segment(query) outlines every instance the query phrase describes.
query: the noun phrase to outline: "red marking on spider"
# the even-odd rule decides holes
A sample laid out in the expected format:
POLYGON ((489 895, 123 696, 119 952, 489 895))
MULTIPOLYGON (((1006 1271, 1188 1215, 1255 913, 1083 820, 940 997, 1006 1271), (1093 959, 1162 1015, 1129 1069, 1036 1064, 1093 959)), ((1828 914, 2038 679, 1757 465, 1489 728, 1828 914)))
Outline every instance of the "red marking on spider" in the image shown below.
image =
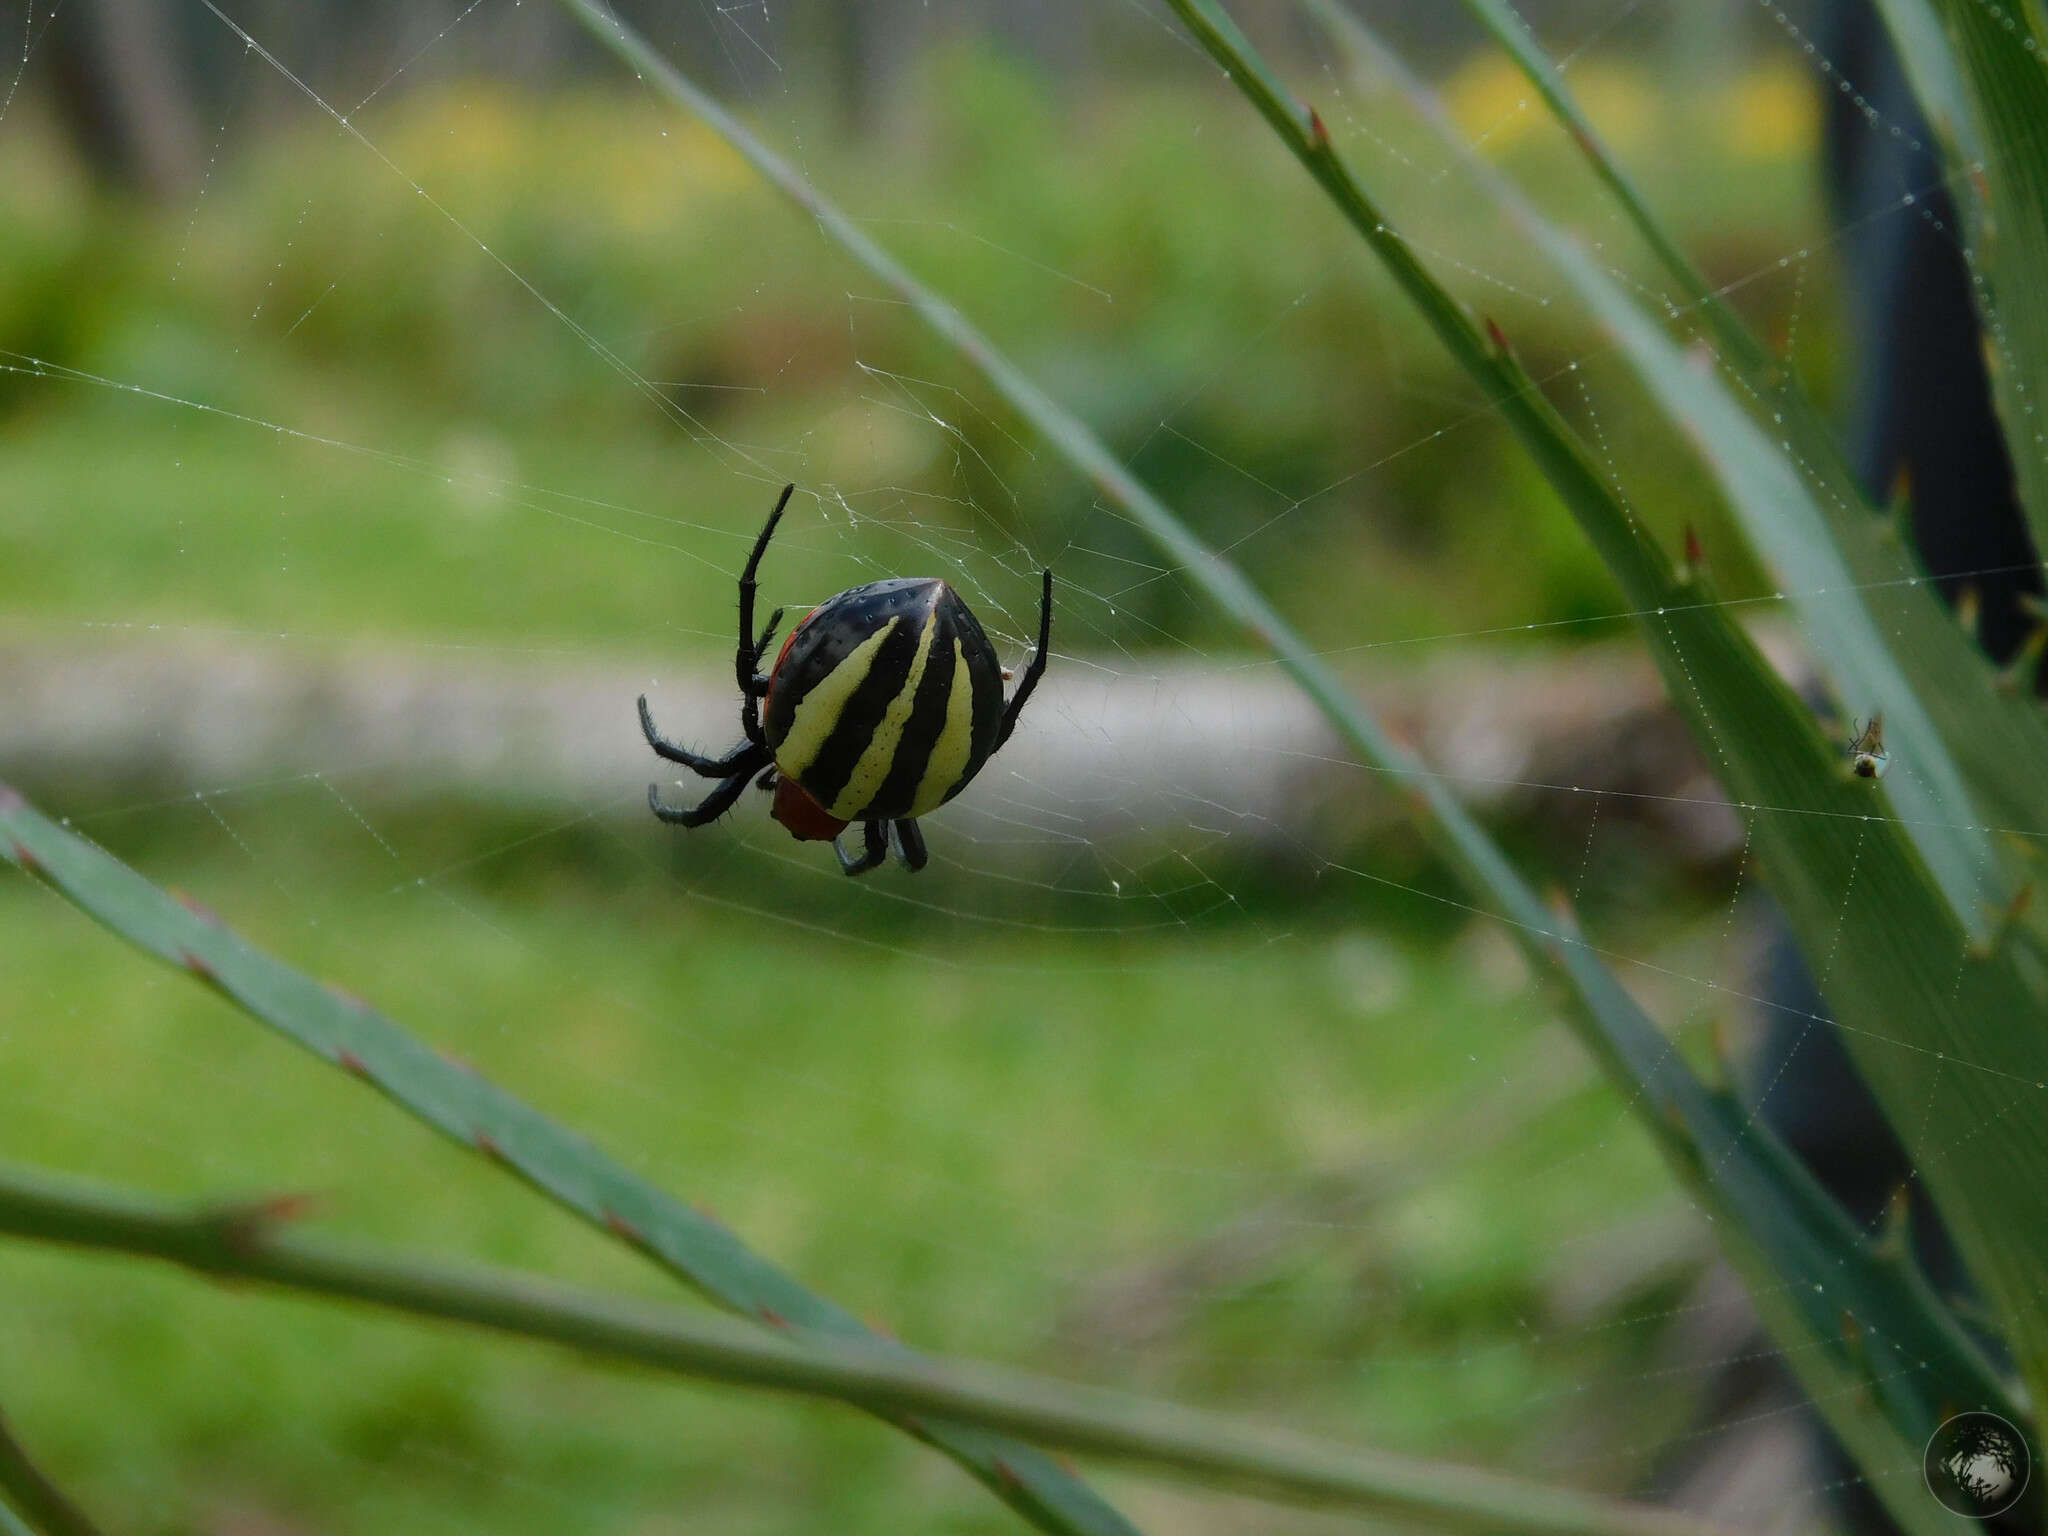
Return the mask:
POLYGON ((1009 1488, 1016 1489, 1022 1487, 1022 1480, 1016 1471, 1001 1457, 994 1459, 993 1469, 999 1481, 1009 1488))
POLYGON ((832 815, 792 778, 785 776, 777 780, 770 816, 782 825, 798 840, 830 840, 837 837, 849 823, 832 815))
POLYGON ((1485 331, 1491 345, 1502 354, 1506 354, 1510 349, 1508 341, 1498 324, 1491 316, 1482 316, 1485 331))
POLYGON ((645 1245, 645 1235, 639 1228, 615 1211, 606 1207, 602 1212, 602 1221, 606 1228, 624 1239, 637 1245, 645 1245))
POLYGON ((775 676, 779 674, 784 661, 804 625, 816 610, 814 609, 806 612, 792 627, 779 650, 774 664, 770 670, 770 690, 768 696, 764 696, 763 703, 764 710, 772 693, 772 686, 775 676))
POLYGON ((1689 522, 1684 529, 1684 546, 1685 558, 1688 564, 1695 567, 1702 566, 1705 562, 1704 550, 1696 530, 1689 522))
POLYGON ((195 916, 213 926, 224 927, 224 922, 218 913, 190 893, 178 887, 171 887, 169 893, 177 903, 195 916))
POLYGON ((472 1141, 476 1148, 486 1156, 501 1161, 506 1160, 504 1152, 494 1137, 484 1130, 479 1129, 472 1132, 472 1141))
POLYGON ((200 979, 217 987, 221 984, 218 974, 212 965, 198 955, 188 950, 180 950, 180 962, 185 969, 200 979))
POLYGON ((356 1075, 367 1078, 370 1074, 368 1066, 360 1056, 350 1050, 342 1049, 337 1052, 336 1061, 343 1069, 356 1075))
POLYGON ((775 1309, 762 1305, 758 1310, 758 1317, 765 1323, 773 1327, 785 1330, 789 1329, 790 1325, 787 1319, 775 1309))
POLYGON ((1327 128, 1316 109, 1312 105, 1308 110, 1308 117, 1311 136, 1317 149, 1326 151, 1331 145, 1331 139, 1327 128))
POLYGON ((18 841, 10 840, 11 858, 24 870, 31 873, 41 873, 44 867, 41 861, 26 847, 18 841))

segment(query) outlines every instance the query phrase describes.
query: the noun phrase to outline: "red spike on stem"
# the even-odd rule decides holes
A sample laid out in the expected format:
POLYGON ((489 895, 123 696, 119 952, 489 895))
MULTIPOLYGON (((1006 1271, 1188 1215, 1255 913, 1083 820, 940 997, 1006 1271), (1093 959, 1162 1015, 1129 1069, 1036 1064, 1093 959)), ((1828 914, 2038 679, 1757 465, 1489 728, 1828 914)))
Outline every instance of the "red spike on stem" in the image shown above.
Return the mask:
POLYGON ((175 886, 169 888, 169 894, 190 913, 213 926, 224 927, 224 921, 217 912, 186 890, 175 886))

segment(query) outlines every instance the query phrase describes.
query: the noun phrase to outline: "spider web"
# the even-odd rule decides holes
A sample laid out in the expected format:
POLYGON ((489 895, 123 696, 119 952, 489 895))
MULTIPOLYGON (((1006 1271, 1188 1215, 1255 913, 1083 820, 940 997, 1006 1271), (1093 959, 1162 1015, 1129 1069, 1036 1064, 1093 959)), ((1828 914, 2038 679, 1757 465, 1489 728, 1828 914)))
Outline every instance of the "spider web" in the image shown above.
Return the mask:
MULTIPOLYGON (((22 705, 8 768, 75 825, 307 968, 338 978, 727 1220, 777 1261, 920 1344, 1221 1405, 1306 1429, 1623 1492, 1680 1488, 1749 1526, 1831 1491, 1743 1301, 1612 1091, 1593 1079, 1494 919, 1434 865, 1383 786, 1112 507, 712 138, 600 63, 554 13, 512 0, 421 8, 344 37, 308 13, 197 0, 168 14, 199 103, 194 174, 123 255, 135 306, 61 323, 95 216, 55 125, 60 9, 13 0, 0 24, 22 47, 0 101, 21 272, 58 274, 47 300, 0 311, 0 459, 25 557, 3 629, 22 705), (1036 572, 1058 573, 1052 667, 1012 743, 926 828, 933 868, 844 880, 826 849, 791 842, 752 793, 718 826, 680 835, 645 815, 651 760, 632 717, 641 692, 670 736, 713 751, 737 739, 732 581, 784 482, 800 488, 761 572, 763 613, 890 574, 943 574, 1020 669, 1035 631, 1036 572)), ((1500 429, 1157 5, 1004 22, 973 7, 868 10, 859 88, 836 81, 818 14, 763 5, 678 7, 641 23, 1115 445, 1588 914, 1594 943, 1684 1050, 1772 1008, 1749 844, 1763 806, 1736 812, 1657 710, 1626 612, 1500 429)), ((176 1508, 196 1528, 438 1529, 458 1509, 501 1529, 656 1529, 680 1495, 755 1528, 1007 1527, 978 1491, 922 1475, 921 1452, 820 1410, 709 1397, 163 1280, 6 1251, 0 1356, 23 1364, 12 1415, 43 1430, 83 1498, 110 1511, 176 1508), (829 1491, 736 1468, 830 1469, 829 1491), (331 1401, 309 1362, 344 1356, 331 1401)), ((337 1228, 655 1290, 660 1283, 142 968, 14 879, 3 897, 48 950, 5 1028, 7 1154, 206 1194, 280 1182, 335 1192, 337 1228)), ((1738 547, 1617 364, 1445 155, 1320 41, 1293 40, 1333 122, 1433 269, 1532 348, 1627 502, 1668 543, 1687 521, 1738 547)), ((1873 134, 1900 134, 1790 9, 1669 9, 1632 0, 1544 14, 1544 35, 1601 118, 1624 131, 1676 50, 1713 41, 1732 65, 1676 111, 1745 121, 1841 89, 1873 134)), ((1822 392, 1836 335, 1830 228, 1802 192, 1759 180, 1713 193, 1753 237, 1716 256, 1731 295, 1822 392)), ((1659 309, 1671 302, 1522 91, 1455 31, 1392 11, 1482 153, 1534 167, 1539 193, 1659 309)), ((1117 1502, 1159 1529, 1320 1529, 1327 1521, 1111 1477, 1117 1502)), ((1730 553, 1726 604, 1768 625, 1788 597, 1730 553)), ((1884 218, 1923 219, 1927 189, 1901 185, 1884 218)))

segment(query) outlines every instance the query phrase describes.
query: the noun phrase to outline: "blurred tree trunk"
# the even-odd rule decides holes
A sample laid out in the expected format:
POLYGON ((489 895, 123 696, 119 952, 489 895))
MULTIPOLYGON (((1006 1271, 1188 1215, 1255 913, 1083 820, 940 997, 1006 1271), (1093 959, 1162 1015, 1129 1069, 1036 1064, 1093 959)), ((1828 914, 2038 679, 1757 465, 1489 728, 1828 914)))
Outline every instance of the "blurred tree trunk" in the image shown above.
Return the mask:
POLYGON ((85 158, 104 182, 158 202, 176 201, 192 185, 202 168, 202 150, 191 80, 168 14, 169 0, 73 0, 53 17, 50 44, 55 53, 54 85, 58 113, 85 158))

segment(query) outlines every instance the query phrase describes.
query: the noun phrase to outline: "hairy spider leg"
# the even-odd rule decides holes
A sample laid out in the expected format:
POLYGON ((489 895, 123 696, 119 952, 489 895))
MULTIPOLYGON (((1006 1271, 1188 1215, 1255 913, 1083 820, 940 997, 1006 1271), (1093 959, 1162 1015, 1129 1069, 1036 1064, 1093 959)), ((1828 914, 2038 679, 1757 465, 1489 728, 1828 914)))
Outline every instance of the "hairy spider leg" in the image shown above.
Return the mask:
POLYGON ((1032 694, 1044 672, 1048 658, 1053 582, 1053 572, 1048 567, 1042 574, 1041 615, 1037 647, 1024 675, 1005 710, 993 750, 999 749, 1011 736, 1022 708, 1032 694))
POLYGON ((847 876, 857 876, 877 867, 885 861, 888 851, 887 823, 881 820, 868 820, 862 824, 864 851, 857 858, 849 855, 841 846, 835 838, 832 845, 844 872, 847 876))
POLYGON ((748 741, 756 745, 765 746, 759 715, 760 703, 769 690, 771 679, 759 671, 760 663, 767 651, 786 610, 778 606, 771 614, 753 649, 750 665, 751 683, 743 688, 742 705, 742 727, 748 741))
POLYGON ((705 777, 721 778, 737 771, 742 759, 766 750, 749 741, 743 741, 722 756, 712 756, 695 752, 668 740, 659 733, 652 720, 647 698, 643 695, 638 702, 641 725, 648 744, 663 759, 680 764, 705 777))
POLYGON ((646 696, 642 695, 638 700, 639 718, 645 739, 659 757, 686 767, 705 777, 722 778, 733 772, 741 758, 760 750, 748 741, 743 741, 721 756, 698 753, 669 740, 659 732, 652 719, 646 696))
POLYGON ((721 782, 696 806, 670 806, 661 799, 658 784, 649 784, 648 801, 651 810, 663 822, 690 827, 705 825, 717 819, 739 799, 756 773, 766 762, 765 749, 744 746, 733 765, 735 771, 721 782))
POLYGON ((654 726, 645 695, 639 699, 639 714, 645 738, 658 755, 708 777, 722 777, 734 771, 742 757, 767 748, 759 720, 759 700, 767 692, 769 680, 758 673, 760 663, 786 610, 776 607, 757 639, 753 632, 753 613, 758 565, 795 487, 787 484, 754 544, 740 579, 739 643, 736 655, 736 679, 742 693, 742 724, 745 741, 720 758, 697 753, 665 739, 654 726))
POLYGON ((747 725, 748 740, 757 746, 765 745, 758 719, 758 698, 766 689, 766 680, 757 675, 757 666, 766 642, 757 647, 755 642, 754 613, 758 567, 795 487, 793 482, 785 486, 754 545, 739 580, 739 599, 738 642, 735 660, 736 681, 743 698, 743 720, 747 725))
POLYGON ((913 872, 923 869, 928 861, 926 844, 917 822, 910 818, 898 818, 891 823, 897 857, 904 867, 913 872))

